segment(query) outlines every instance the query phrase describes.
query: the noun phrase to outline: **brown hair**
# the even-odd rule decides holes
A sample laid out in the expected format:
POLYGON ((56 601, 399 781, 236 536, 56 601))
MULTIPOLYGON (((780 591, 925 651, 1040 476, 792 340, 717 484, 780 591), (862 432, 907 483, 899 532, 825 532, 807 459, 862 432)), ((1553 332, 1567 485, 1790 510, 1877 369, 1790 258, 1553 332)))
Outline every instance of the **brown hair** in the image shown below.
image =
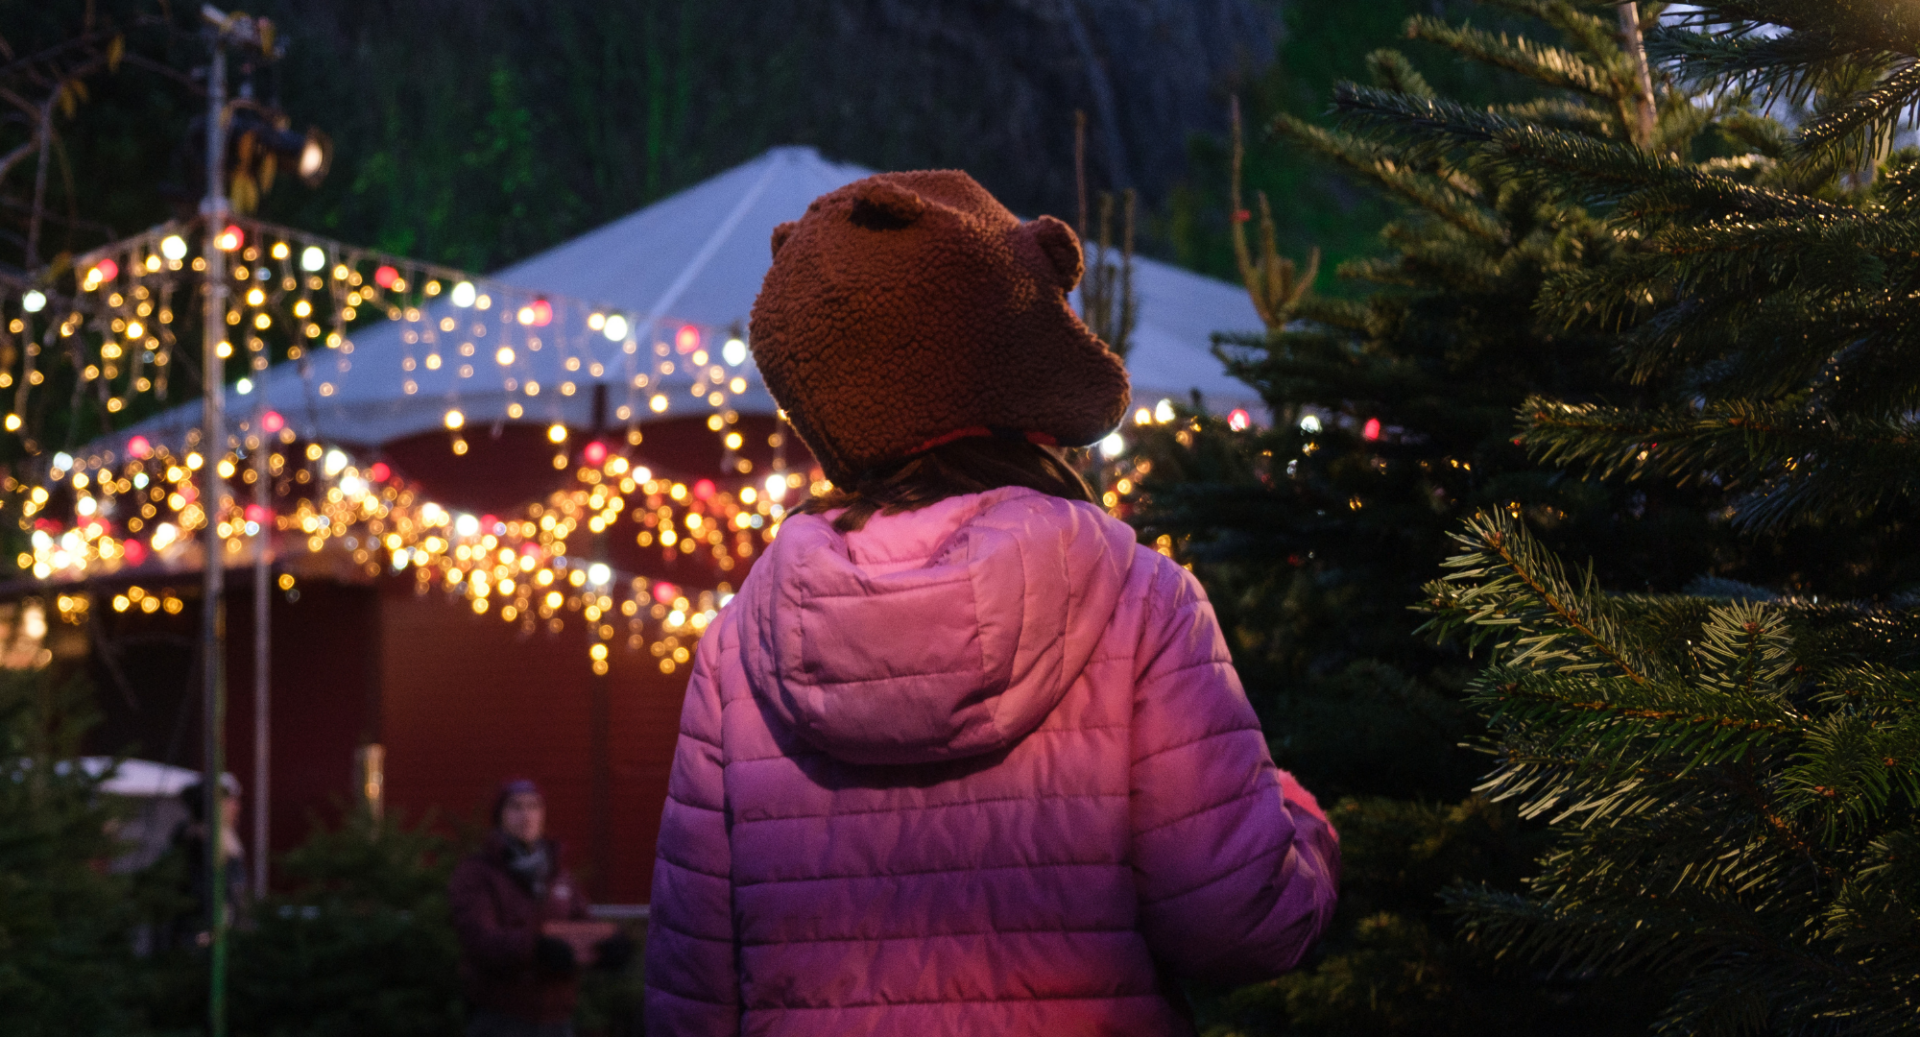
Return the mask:
POLYGON ((894 514, 920 509, 949 498, 1009 486, 1022 486, 1068 500, 1095 502, 1093 490, 1070 462, 1064 449, 1032 443, 1024 438, 970 437, 949 442, 862 474, 849 487, 834 486, 829 492, 803 502, 796 511, 815 514, 845 508, 833 526, 842 533, 860 530, 875 513, 894 514))

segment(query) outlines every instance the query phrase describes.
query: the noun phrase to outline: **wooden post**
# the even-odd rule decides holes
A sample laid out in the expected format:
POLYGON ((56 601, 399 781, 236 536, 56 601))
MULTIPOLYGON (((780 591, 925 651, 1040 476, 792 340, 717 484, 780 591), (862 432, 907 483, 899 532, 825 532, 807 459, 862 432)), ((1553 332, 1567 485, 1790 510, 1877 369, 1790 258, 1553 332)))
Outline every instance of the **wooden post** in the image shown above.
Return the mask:
POLYGON ((1634 67, 1636 89, 1633 107, 1634 122, 1632 128, 1634 144, 1643 148, 1651 144, 1656 122, 1655 100, 1636 2, 1620 3, 1617 8, 1623 49, 1634 67))

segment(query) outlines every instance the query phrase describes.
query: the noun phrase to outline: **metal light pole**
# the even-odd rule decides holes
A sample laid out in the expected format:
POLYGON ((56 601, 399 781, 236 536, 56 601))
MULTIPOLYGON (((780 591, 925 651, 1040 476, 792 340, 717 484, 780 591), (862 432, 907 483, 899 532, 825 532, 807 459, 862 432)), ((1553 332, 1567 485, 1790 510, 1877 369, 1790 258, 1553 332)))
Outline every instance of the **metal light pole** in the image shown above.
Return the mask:
MULTIPOLYGON (((226 483, 217 470, 227 448, 224 408, 224 363, 235 347, 226 341, 226 254, 219 244, 229 213, 223 165, 229 127, 226 94, 226 48, 239 47, 272 61, 282 54, 271 20, 202 4, 201 14, 210 38, 207 192, 201 208, 206 238, 204 257, 207 284, 203 352, 205 386, 203 440, 206 534, 205 600, 202 650, 205 658, 209 788, 217 787, 221 734, 215 720, 224 720, 224 539, 214 536, 226 483)), ((251 875, 254 890, 264 893, 269 873, 271 726, 270 699, 271 683, 270 606, 273 527, 271 520, 271 443, 265 423, 268 412, 264 390, 256 397, 252 424, 253 502, 261 519, 255 535, 256 553, 253 562, 254 617, 253 864, 251 875)), ((330 143, 315 129, 301 136, 276 129, 264 146, 297 158, 300 177, 310 186, 318 185, 331 161, 330 143)), ((209 877, 208 888, 219 890, 224 884, 224 866, 209 877)), ((215 953, 215 985, 219 987, 225 954, 215 953)), ((212 925, 217 950, 224 928, 212 925)), ((251 101, 250 91, 243 86, 241 102, 251 101)), ((208 799, 210 811, 218 798, 208 799)))
POLYGON ((207 193, 201 207, 204 236, 205 284, 202 357, 203 415, 201 438, 203 589, 201 644, 203 682, 204 756, 203 790, 206 833, 206 878, 210 964, 208 1024, 211 1037, 226 1036, 227 908, 223 804, 225 683, 224 542, 215 530, 225 483, 218 470, 224 447, 224 364, 220 352, 226 314, 225 255, 220 240, 229 210, 224 188, 226 33, 232 20, 212 8, 203 8, 203 16, 212 23, 206 139, 207 193))
MULTIPOLYGON (((226 48, 236 46, 273 54, 273 27, 268 21, 202 4, 201 13, 210 41, 206 146, 207 193, 202 205, 205 277, 202 366, 203 416, 200 445, 203 566, 202 652, 204 737, 204 802, 208 848, 205 859, 209 942, 209 1031, 212 1037, 225 1037, 229 917, 222 777, 225 772, 225 539, 216 529, 225 507, 226 481, 219 470, 227 449, 224 398, 225 358, 233 349, 226 341, 227 289, 226 253, 222 239, 229 214, 224 167, 227 131, 226 48)), ((256 562, 255 776, 258 800, 255 813, 256 885, 264 886, 266 858, 267 735, 267 652, 265 634, 267 529, 262 528, 256 562)), ((261 414, 256 415, 257 450, 256 501, 264 501, 267 447, 261 414)))
POLYGON ((254 457, 255 483, 254 501, 260 513, 253 578, 254 606, 254 739, 252 865, 253 892, 256 897, 265 895, 268 880, 270 764, 270 668, 271 664, 270 589, 271 549, 274 543, 273 534, 269 457, 272 449, 265 424, 266 406, 264 377, 257 387, 253 423, 258 445, 254 457))

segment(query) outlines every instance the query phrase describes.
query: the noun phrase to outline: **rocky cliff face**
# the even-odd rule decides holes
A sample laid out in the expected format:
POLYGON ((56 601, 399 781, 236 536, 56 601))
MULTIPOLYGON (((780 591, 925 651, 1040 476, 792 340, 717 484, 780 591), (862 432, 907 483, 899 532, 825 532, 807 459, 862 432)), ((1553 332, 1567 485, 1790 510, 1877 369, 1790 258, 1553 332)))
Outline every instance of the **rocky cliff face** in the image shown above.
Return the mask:
POLYGON ((845 108, 813 125, 830 149, 878 165, 934 163, 964 165, 1027 211, 1072 205, 1071 156, 1073 111, 1087 112, 1089 176, 1095 188, 1134 186, 1155 198, 1185 169, 1185 146, 1190 133, 1225 128, 1225 93, 1270 60, 1279 37, 1276 5, 1263 0, 842 0, 831 14, 832 33, 820 39, 815 52, 826 95, 864 108, 866 119, 845 108))
POLYGON ((880 168, 965 167, 1021 212, 1071 213, 1074 111, 1088 112, 1091 187, 1139 187, 1151 206, 1183 170, 1190 134, 1224 127, 1226 91, 1271 60, 1278 37, 1277 0, 548 0, 416 0, 374 5, 359 0, 263 0, 291 42, 291 57, 278 76, 297 117, 329 128, 339 145, 335 179, 318 196, 285 203, 278 215, 418 255, 480 267, 495 266, 598 224, 779 144, 813 144, 832 157, 880 168))

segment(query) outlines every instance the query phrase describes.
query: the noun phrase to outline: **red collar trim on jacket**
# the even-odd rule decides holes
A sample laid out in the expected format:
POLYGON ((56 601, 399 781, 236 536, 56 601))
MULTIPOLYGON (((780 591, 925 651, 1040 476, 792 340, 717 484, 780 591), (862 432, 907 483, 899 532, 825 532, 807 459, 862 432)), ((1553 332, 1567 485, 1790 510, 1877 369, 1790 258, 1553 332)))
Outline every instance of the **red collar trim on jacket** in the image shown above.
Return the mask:
POLYGON ((1007 439, 1024 439, 1037 445, 1057 446, 1057 439, 1049 434, 1003 427, 973 426, 954 430, 926 441, 910 451, 909 456, 926 452, 951 442, 966 438, 987 437, 1007 439))

